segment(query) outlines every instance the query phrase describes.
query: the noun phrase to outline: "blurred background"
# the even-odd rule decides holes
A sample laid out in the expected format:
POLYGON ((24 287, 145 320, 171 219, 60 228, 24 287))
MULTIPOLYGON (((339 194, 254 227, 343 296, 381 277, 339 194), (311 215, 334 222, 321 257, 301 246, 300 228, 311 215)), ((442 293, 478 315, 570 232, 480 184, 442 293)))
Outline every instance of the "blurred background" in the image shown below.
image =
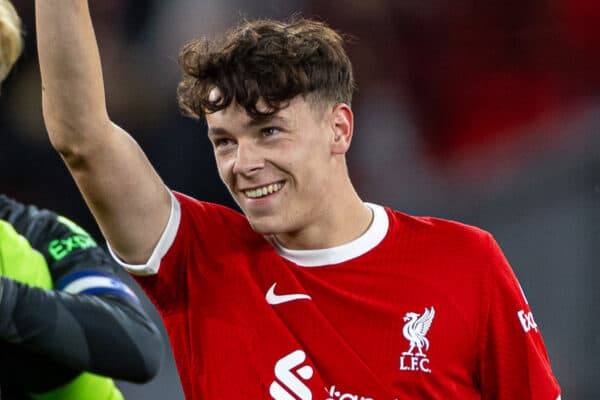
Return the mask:
MULTIPOLYGON (((349 158, 351 175, 363 199, 414 214, 452 218, 487 229, 496 237, 519 278, 543 333, 554 370, 563 389, 563 399, 596 400, 600 393, 600 139, 600 3, 596 0, 507 0, 499 2, 432 0, 179 0, 91 0, 91 4, 103 60, 111 118, 134 135, 169 187, 205 200, 233 205, 217 175, 204 124, 183 118, 176 107, 175 88, 179 75, 176 56, 185 41, 199 35, 213 35, 244 18, 268 17, 285 18, 294 13, 323 20, 353 38, 348 47, 359 87, 353 104, 356 116, 355 138, 349 158)), ((15 0, 25 24, 27 49, 5 85, 0 100, 0 188, 9 196, 56 210, 75 220, 99 238, 99 232, 59 156, 50 147, 42 122, 32 0, 15 0)), ((183 399, 171 353, 167 352, 159 377, 145 386, 118 382, 127 399, 183 399)), ((159 318, 147 300, 145 305, 158 322, 159 318)))

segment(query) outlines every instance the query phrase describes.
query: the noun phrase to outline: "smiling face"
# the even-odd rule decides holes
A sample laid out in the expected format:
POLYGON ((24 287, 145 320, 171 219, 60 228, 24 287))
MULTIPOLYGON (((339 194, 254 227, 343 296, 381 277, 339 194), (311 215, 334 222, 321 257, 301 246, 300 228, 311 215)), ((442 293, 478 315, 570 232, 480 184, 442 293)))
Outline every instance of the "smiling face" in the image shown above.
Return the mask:
POLYGON ((321 107, 299 96, 290 101, 289 106, 279 111, 266 120, 253 120, 242 107, 234 103, 225 109, 206 116, 209 129, 209 137, 214 148, 219 175, 255 230, 263 235, 274 234, 285 244, 291 245, 289 238, 321 232, 335 213, 335 205, 351 186, 348 179, 344 155, 348 148, 352 129, 352 116, 348 106, 344 105, 321 107))

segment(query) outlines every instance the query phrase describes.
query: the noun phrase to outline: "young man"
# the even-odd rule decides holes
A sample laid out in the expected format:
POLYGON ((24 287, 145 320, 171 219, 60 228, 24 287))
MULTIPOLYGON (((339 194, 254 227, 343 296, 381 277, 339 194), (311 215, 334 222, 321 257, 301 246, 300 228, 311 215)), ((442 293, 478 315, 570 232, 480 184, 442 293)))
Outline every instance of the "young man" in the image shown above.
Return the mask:
MULTIPOLYGON (((136 296, 116 275, 118 268, 87 233, 73 222, 52 212, 25 205, 0 194, 0 399, 5 400, 39 399, 46 400, 118 400, 123 398, 111 379, 97 374, 139 382, 150 380, 157 371, 161 354, 161 339, 159 331, 141 307, 136 296)), ((15 10, 8 1, 0 0, 0 84, 7 75, 20 53, 22 45, 20 22, 15 10)))
POLYGON ((195 41, 184 47, 180 60, 186 75, 177 90, 181 106, 190 116, 206 119, 219 174, 244 214, 169 191, 132 138, 108 119, 99 58, 86 0, 36 1, 36 7, 45 119, 52 143, 65 160, 117 258, 133 273, 159 310, 167 328, 185 392, 188 399, 462 399, 560 399, 560 390, 552 373, 540 333, 512 271, 492 237, 479 229, 440 219, 412 217, 380 206, 361 202, 349 179, 345 157, 353 135, 353 116, 350 105, 354 85, 351 67, 340 36, 323 24, 303 19, 291 22, 257 21, 242 24, 217 41, 195 41))

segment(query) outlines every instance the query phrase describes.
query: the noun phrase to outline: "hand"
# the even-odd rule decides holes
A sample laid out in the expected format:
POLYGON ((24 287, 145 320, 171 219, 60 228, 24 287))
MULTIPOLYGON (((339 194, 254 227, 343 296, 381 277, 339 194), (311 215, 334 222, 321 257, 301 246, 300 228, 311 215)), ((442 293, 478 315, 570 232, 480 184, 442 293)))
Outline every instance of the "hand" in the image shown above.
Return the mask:
POLYGON ((16 232, 12 225, 5 221, 0 220, 0 275, 28 285, 49 289, 53 287, 52 279, 47 264, 43 255, 31 247, 27 240, 16 232))

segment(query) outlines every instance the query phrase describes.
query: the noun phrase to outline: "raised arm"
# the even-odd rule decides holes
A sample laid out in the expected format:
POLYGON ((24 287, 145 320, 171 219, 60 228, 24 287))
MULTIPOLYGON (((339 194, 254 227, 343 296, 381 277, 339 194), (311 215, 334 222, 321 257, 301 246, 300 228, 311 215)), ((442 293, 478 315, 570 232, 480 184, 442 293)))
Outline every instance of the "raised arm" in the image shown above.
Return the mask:
POLYGON ((111 121, 107 113, 100 58, 90 16, 87 0, 36 0, 37 41, 42 79, 43 105, 44 118, 52 145, 61 155, 67 165, 104 235, 121 258, 128 263, 143 263, 147 261, 167 222, 170 211, 170 196, 167 189, 139 146, 126 132, 111 121))

